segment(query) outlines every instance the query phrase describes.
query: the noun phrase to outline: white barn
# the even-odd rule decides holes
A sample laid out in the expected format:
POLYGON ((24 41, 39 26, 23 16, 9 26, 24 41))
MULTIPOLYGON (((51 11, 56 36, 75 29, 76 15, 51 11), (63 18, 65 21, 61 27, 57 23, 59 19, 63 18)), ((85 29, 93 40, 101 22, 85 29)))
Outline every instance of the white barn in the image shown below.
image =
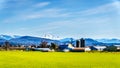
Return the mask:
POLYGON ((94 48, 95 48, 99 51, 103 51, 106 47, 107 46, 94 46, 94 48))

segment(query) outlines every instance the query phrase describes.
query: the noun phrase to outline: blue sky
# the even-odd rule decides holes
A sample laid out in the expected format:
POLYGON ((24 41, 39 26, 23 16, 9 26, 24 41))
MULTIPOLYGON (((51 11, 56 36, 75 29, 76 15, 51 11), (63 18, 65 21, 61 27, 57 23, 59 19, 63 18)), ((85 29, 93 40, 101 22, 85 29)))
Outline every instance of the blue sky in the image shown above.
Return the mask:
POLYGON ((15 35, 28 35, 35 36, 44 37, 45 34, 50 35, 61 38, 69 37, 78 38, 84 37, 85 38, 120 38, 120 0, 0 0, 0 34, 15 35))

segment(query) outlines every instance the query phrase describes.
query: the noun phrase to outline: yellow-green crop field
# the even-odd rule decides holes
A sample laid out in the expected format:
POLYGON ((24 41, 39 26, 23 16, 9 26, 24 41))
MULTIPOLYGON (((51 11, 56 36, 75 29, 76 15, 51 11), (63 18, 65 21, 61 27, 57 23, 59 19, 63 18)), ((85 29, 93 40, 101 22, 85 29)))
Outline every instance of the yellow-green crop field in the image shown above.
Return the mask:
POLYGON ((0 68, 120 68, 120 53, 85 53, 77 52, 79 53, 73 52, 75 53, 70 52, 66 53, 62 52, 33 52, 17 51, 0 51, 0 68))

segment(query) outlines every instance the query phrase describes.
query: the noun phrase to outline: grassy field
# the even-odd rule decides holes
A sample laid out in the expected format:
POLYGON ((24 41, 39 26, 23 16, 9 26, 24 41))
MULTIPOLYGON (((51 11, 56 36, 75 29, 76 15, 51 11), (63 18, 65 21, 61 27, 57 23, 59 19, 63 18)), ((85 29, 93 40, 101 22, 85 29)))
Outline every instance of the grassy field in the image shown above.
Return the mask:
POLYGON ((80 52, 76 53, 73 53, 69 52, 71 53, 57 52, 32 52, 16 51, 0 51, 0 68, 119 68, 120 66, 120 53, 78 53, 80 52))

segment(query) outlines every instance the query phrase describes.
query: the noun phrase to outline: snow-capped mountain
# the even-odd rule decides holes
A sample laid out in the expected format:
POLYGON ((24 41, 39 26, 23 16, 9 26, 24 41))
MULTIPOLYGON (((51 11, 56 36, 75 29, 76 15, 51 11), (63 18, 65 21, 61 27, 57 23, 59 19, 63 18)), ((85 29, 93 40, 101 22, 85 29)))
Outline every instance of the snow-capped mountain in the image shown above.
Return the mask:
POLYGON ((3 45, 6 40, 4 39, 0 39, 0 45, 3 45))
POLYGON ((23 36, 19 38, 14 38, 9 40, 10 43, 15 44, 29 45, 38 45, 42 42, 45 41, 49 44, 52 42, 56 43, 60 43, 58 42, 60 41, 54 40, 43 38, 37 37, 27 36, 23 36))
POLYGON ((103 43, 101 42, 99 42, 93 39, 89 38, 85 38, 85 45, 89 46, 96 45, 103 45, 103 43))
MULTIPOLYGON (((59 40, 50 39, 37 37, 29 36, 23 36, 11 35, 13 36, 7 35, 0 35, 0 44, 4 44, 4 43, 6 40, 10 42, 12 44, 16 44, 14 45, 21 44, 29 45, 32 44, 39 45, 41 41, 45 41, 49 43, 50 44, 52 42, 62 44, 66 44, 71 43, 75 45, 76 45, 76 39, 72 38, 66 38, 59 40)), ((120 45, 120 40, 118 39, 97 39, 85 38, 85 44, 86 46, 99 45, 116 45, 116 44, 120 45)))
POLYGON ((118 39, 95 39, 99 42, 108 43, 120 43, 120 40, 118 39))
POLYGON ((60 42, 71 42, 76 40, 72 38, 63 38, 65 39, 61 39, 60 42))
MULTIPOLYGON (((85 38, 85 44, 86 46, 99 45, 99 44, 102 45, 104 44, 102 43, 90 38, 85 38)), ((60 42, 65 43, 74 43, 72 44, 76 45, 76 39, 72 38, 63 38, 65 39, 61 39, 60 42)))
POLYGON ((0 39, 11 40, 9 39, 18 38, 22 36, 12 35, 13 36, 7 35, 0 35, 0 39))

